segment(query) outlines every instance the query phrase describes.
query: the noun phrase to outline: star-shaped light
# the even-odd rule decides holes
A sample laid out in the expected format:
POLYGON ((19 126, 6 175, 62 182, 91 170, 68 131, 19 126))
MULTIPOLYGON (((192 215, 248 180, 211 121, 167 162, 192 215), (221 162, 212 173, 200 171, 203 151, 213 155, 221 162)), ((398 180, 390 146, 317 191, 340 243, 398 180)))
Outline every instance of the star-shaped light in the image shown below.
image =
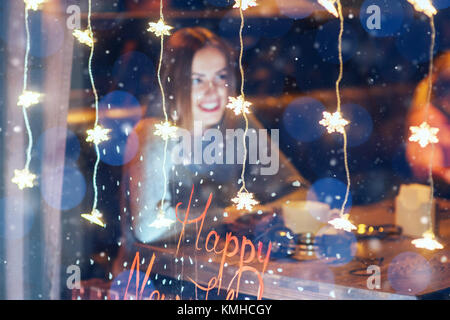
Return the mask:
POLYGON ((81 214, 81 217, 89 221, 94 224, 104 227, 106 226, 104 222, 102 220, 102 215, 100 211, 96 209, 95 209, 90 213, 81 214))
POLYGON ((330 220, 328 223, 332 225, 335 229, 340 230, 344 230, 348 232, 350 232, 357 229, 349 220, 349 214, 345 214, 341 216, 341 217, 330 220))
POLYGON ((419 126, 411 126, 410 129, 412 133, 409 139, 409 141, 416 142, 418 142, 422 148, 426 147, 429 144, 437 143, 440 141, 437 137, 437 133, 439 132, 439 128, 430 127, 429 123, 424 122, 419 126))
POLYGON ((431 18, 433 15, 437 14, 437 11, 433 4, 431 0, 408 0, 409 3, 411 3, 416 11, 421 12, 425 14, 429 17, 431 18))
POLYGON ((239 191, 236 197, 230 200, 236 204, 236 208, 239 210, 245 209, 246 210, 251 211, 255 205, 259 204, 259 201, 255 200, 254 197, 253 193, 249 193, 248 191, 241 192, 243 191, 239 191))
POLYGON ((39 10, 39 6, 45 2, 45 0, 24 0, 25 5, 27 10, 32 10, 36 11, 39 10))
POLYGON ((28 169, 25 169, 21 170, 14 170, 14 177, 10 180, 14 183, 17 184, 19 189, 22 190, 26 188, 32 188, 34 185, 34 180, 36 179, 36 175, 32 174, 28 169))
POLYGON ((169 139, 173 139, 177 137, 176 132, 177 134, 178 127, 171 125, 170 122, 166 121, 164 122, 159 123, 161 124, 155 124, 155 128, 154 135, 159 136, 165 141, 169 139))
POLYGON ((104 141, 110 140, 109 139, 109 135, 108 135, 111 130, 112 129, 107 129, 100 126, 101 125, 97 125, 92 129, 87 130, 88 135, 86 139, 87 142, 92 142, 97 145, 104 141))
POLYGON ((77 29, 73 31, 73 35, 79 42, 88 46, 91 47, 94 45, 94 40, 92 32, 88 29, 84 30, 84 31, 77 29))
POLYGON ((236 115, 247 113, 247 114, 250 113, 249 108, 252 104, 251 102, 247 101, 246 102, 242 96, 242 95, 236 98, 232 97, 229 97, 229 101, 227 105, 226 104, 226 108, 231 109, 233 110, 236 115))
POLYGON ((233 8, 239 8, 242 4, 242 10, 245 10, 249 8, 250 7, 254 7, 258 5, 256 2, 256 0, 235 0, 235 4, 234 4, 233 8))
POLYGON ((163 228, 169 228, 175 221, 171 219, 166 218, 165 213, 162 211, 160 211, 157 216, 156 219, 148 226, 153 227, 158 229, 163 228))
POLYGON ((423 234, 422 238, 416 239, 412 241, 412 243, 415 247, 430 250, 432 251, 438 249, 443 249, 443 245, 438 242, 435 238, 434 234, 432 231, 428 231, 423 234))
POLYGON ((332 114, 328 112, 323 112, 323 117, 324 117, 319 123, 327 128, 328 133, 338 132, 344 134, 345 126, 350 123, 349 122, 341 116, 340 112, 336 112, 332 114))
POLYGON ((149 27, 146 31, 153 32, 156 36, 160 37, 166 35, 170 35, 170 30, 174 28, 173 27, 165 24, 163 19, 160 19, 157 23, 151 22, 149 23, 149 27))
POLYGON ((40 102, 39 100, 42 95, 41 94, 36 92, 30 91, 24 90, 20 96, 19 96, 17 105, 20 106, 22 106, 26 108, 30 107, 30 106, 38 104, 40 102))
POLYGON ((332 14, 336 17, 338 17, 338 13, 336 8, 335 6, 336 0, 318 0, 318 3, 324 7, 328 12, 332 14))

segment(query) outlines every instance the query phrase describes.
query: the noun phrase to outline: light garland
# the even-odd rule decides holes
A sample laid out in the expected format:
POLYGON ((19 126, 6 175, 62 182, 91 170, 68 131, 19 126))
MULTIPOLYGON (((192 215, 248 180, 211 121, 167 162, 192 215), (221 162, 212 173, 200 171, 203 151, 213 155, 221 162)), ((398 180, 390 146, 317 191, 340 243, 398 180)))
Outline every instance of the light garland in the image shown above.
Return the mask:
POLYGON ((328 133, 338 132, 343 135, 344 144, 343 148, 344 152, 344 160, 347 182, 346 193, 341 208, 339 217, 328 222, 336 229, 348 231, 349 232, 357 227, 350 222, 348 214, 344 214, 349 195, 351 182, 348 162, 347 141, 347 135, 344 127, 350 123, 350 122, 342 117, 341 110, 340 83, 343 77, 342 39, 344 30, 344 18, 342 10, 342 5, 340 0, 327 1, 319 0, 319 3, 327 8, 327 10, 334 14, 332 8, 336 11, 335 4, 337 5, 337 15, 340 21, 340 28, 338 40, 339 68, 339 75, 336 84, 337 110, 334 114, 326 112, 323 113, 323 118, 319 123, 327 128, 328 133))
POLYGON ((40 93, 27 90, 28 74, 28 61, 30 49, 30 32, 28 19, 29 15, 29 10, 37 11, 44 0, 24 0, 25 8, 25 19, 26 41, 26 45, 24 61, 23 90, 18 99, 17 105, 21 107, 28 136, 28 145, 26 155, 26 161, 24 169, 20 170, 14 170, 14 176, 10 181, 17 185, 20 190, 27 188, 31 188, 35 185, 36 175, 30 172, 29 168, 31 160, 31 153, 33 146, 33 137, 26 109, 39 103, 42 96, 40 93))
POLYGON ((338 11, 337 10, 335 6, 336 0, 318 0, 318 3, 323 6, 326 10, 337 18, 339 17, 338 11))
POLYGON ((255 205, 260 203, 254 198, 254 194, 249 192, 246 187, 245 180, 245 175, 247 154, 246 137, 249 128, 249 124, 247 115, 250 111, 251 102, 245 100, 244 85, 245 81, 242 63, 243 51, 243 36, 244 18, 243 11, 249 7, 253 7, 257 5, 256 1, 252 0, 235 0, 234 8, 239 8, 241 22, 239 32, 240 45, 239 66, 241 77, 240 96, 236 97, 229 97, 229 102, 226 107, 233 110, 236 115, 242 114, 245 121, 245 128, 243 136, 243 150, 244 148, 243 164, 241 174, 241 179, 242 185, 238 192, 236 197, 230 200, 236 205, 237 210, 245 209, 251 211, 255 205))
POLYGON ((442 249, 443 247, 435 238, 431 224, 431 215, 434 199, 434 183, 432 171, 433 165, 434 144, 439 142, 437 135, 439 131, 439 128, 432 127, 428 124, 429 108, 431 101, 432 87, 433 83, 432 79, 433 75, 434 57, 434 51, 436 35, 436 30, 434 20, 434 15, 438 13, 430 0, 408 0, 414 7, 416 11, 421 12, 428 16, 430 20, 431 36, 430 50, 429 53, 430 58, 429 62, 427 94, 425 104, 425 119, 420 126, 412 126, 409 128, 412 134, 409 138, 410 142, 418 142, 423 149, 431 143, 432 149, 428 169, 428 174, 430 186, 430 196, 428 208, 429 224, 429 230, 423 234, 423 237, 412 241, 412 244, 418 248, 421 248, 429 250, 442 249))
POLYGON ((86 141, 94 143, 96 154, 96 159, 93 171, 93 182, 94 196, 92 209, 90 213, 81 214, 81 217, 93 223, 102 227, 106 227, 106 226, 102 219, 102 213, 97 209, 98 201, 98 196, 97 175, 100 158, 99 144, 110 139, 109 138, 108 133, 112 130, 103 128, 98 124, 99 116, 99 100, 92 70, 92 62, 94 54, 95 45, 94 44, 91 19, 92 11, 92 0, 88 0, 88 26, 86 31, 75 30, 73 34, 74 36, 80 43, 85 44, 90 47, 90 52, 88 64, 88 68, 91 85, 95 100, 94 107, 95 105, 95 120, 93 129, 89 129, 86 131, 87 135, 86 141))
POLYGON ((175 138, 176 136, 177 127, 172 125, 169 121, 166 106, 165 93, 161 78, 161 70, 164 46, 164 36, 170 36, 170 30, 174 28, 165 24, 163 13, 163 0, 160 0, 160 18, 158 22, 150 22, 147 31, 153 33, 158 37, 160 37, 160 54, 157 75, 159 85, 162 99, 162 107, 165 121, 155 125, 154 134, 161 137, 164 141, 164 152, 162 165, 163 179, 164 183, 163 188, 163 193, 159 211, 155 220, 148 226, 156 228, 169 228, 175 221, 167 218, 164 209, 164 205, 167 192, 168 176, 167 178, 166 166, 168 143, 170 138, 175 138))

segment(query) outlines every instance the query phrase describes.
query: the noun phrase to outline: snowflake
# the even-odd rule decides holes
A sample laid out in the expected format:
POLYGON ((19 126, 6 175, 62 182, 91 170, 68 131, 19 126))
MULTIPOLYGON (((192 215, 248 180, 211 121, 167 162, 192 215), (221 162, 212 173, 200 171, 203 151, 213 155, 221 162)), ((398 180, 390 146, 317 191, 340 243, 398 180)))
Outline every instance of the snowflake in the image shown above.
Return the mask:
POLYGON ((104 227, 106 226, 102 220, 102 215, 99 210, 95 209, 90 213, 81 214, 81 217, 89 221, 94 224, 104 227))
POLYGON ((24 2, 26 5, 26 9, 29 10, 33 10, 35 11, 39 10, 39 6, 45 2, 45 0, 24 0, 24 2))
POLYGON ((237 116, 239 114, 250 113, 249 108, 251 105, 250 101, 245 101, 242 95, 236 98, 232 97, 229 97, 229 102, 226 106, 226 108, 232 109, 237 116))
POLYGON ((433 233, 434 232, 428 231, 424 233, 422 238, 416 239, 412 241, 412 243, 415 247, 430 250, 432 251, 438 249, 443 249, 443 245, 438 242, 435 238, 435 237, 433 233))
POLYGON ((413 5, 415 10, 419 12, 422 12, 431 18, 433 15, 437 14, 437 10, 436 9, 433 5, 431 0, 409 0, 407 1, 413 5))
POLYGON ((97 125, 92 129, 87 130, 88 135, 86 139, 87 142, 92 142, 97 145, 104 141, 110 140, 108 135, 111 130, 112 129, 106 129, 100 126, 101 125, 97 125))
POLYGON ((336 17, 338 17, 338 13, 336 8, 335 6, 336 0, 318 0, 318 3, 324 7, 328 12, 332 14, 336 17))
POLYGON ((162 211, 160 211, 157 216, 156 219, 148 226, 153 227, 158 229, 163 228, 168 228, 176 221, 167 218, 165 217, 165 213, 162 211))
POLYGON ((251 211, 255 205, 259 204, 259 201, 256 200, 252 197, 254 197, 253 193, 250 193, 246 191, 243 192, 239 191, 236 197, 230 200, 236 204, 236 208, 239 210, 245 209, 246 210, 251 211))
POLYGON ((409 139, 409 141, 414 142, 418 142, 422 148, 426 147, 428 144, 433 143, 438 143, 439 139, 437 138, 437 134, 440 130, 437 128, 430 127, 429 123, 424 122, 419 126, 411 126, 410 129, 412 133, 409 139))
POLYGON ((344 128, 349 122, 341 116, 340 112, 336 112, 332 114, 327 112, 323 112, 323 116, 324 118, 318 123, 320 124, 326 127, 327 127, 328 133, 338 132, 343 134, 345 129, 344 128))
POLYGON ((25 91, 27 90, 23 91, 21 95, 19 96, 17 105, 20 106, 24 106, 22 107, 27 108, 33 105, 35 105, 39 103, 39 100, 41 96, 41 94, 36 92, 30 91, 25 91))
POLYGON ((174 28, 170 26, 165 24, 163 19, 160 19, 157 23, 151 22, 149 23, 149 27, 147 30, 147 31, 152 32, 157 36, 161 37, 162 36, 166 35, 170 35, 170 30, 174 28))
POLYGON ((336 229, 339 230, 344 230, 348 232, 358 229, 348 220, 349 214, 345 214, 339 218, 336 218, 328 222, 330 224, 336 229))
POLYGON ((73 31, 73 35, 79 42, 88 46, 91 47, 93 46, 94 42, 93 36, 92 32, 88 29, 84 30, 84 31, 76 29, 76 30, 73 31))
POLYGON ((34 185, 34 180, 36 179, 36 175, 32 174, 28 169, 25 169, 21 170, 14 170, 14 177, 10 180, 14 183, 17 184, 20 190, 22 190, 25 188, 32 188, 34 185))
POLYGON ((245 10, 249 8, 250 7, 254 7, 258 5, 256 2, 256 0, 235 0, 235 4, 234 4, 233 8, 239 8, 242 4, 242 10, 245 10))
POLYGON ((160 137, 165 141, 171 138, 173 139, 176 138, 176 134, 178 129, 177 127, 170 124, 170 122, 166 121, 167 122, 162 122, 159 124, 155 124, 155 128, 154 134, 158 136, 162 136, 160 137))

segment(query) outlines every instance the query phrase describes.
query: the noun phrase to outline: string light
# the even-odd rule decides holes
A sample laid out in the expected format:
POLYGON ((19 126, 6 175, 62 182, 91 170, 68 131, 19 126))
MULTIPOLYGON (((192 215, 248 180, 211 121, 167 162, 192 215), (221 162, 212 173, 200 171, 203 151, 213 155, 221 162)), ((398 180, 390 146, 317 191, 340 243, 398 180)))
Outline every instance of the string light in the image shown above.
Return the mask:
POLYGON ((344 230, 348 232, 350 232, 357 229, 349 220, 349 214, 345 214, 340 217, 341 218, 336 218, 329 221, 328 223, 332 225, 335 229, 340 230, 344 230))
POLYGON ((248 7, 257 5, 256 1, 248 0, 249 1, 240 0, 236 0, 234 8, 239 8, 239 10, 241 21, 239 32, 240 47, 239 60, 239 66, 241 77, 240 95, 237 98, 229 97, 229 102, 226 107, 233 110, 236 115, 242 114, 245 121, 245 128, 243 136, 243 147, 244 151, 243 160, 243 164, 241 174, 242 185, 238 192, 236 197, 230 200, 236 205, 237 210, 245 209, 251 211, 255 205, 256 205, 260 202, 254 199, 254 194, 249 192, 246 188, 245 176, 247 153, 246 136, 249 128, 249 124, 247 114, 251 105, 251 103, 245 100, 244 85, 245 81, 242 63, 243 53, 243 35, 244 19, 243 10, 247 9, 248 7))
POLYGON ((165 24, 163 13, 163 0, 160 0, 160 20, 156 23, 150 21, 148 31, 153 33, 158 37, 160 37, 160 54, 158 66, 157 76, 161 94, 162 102, 162 106, 164 117, 164 121, 159 124, 155 124, 154 134, 161 137, 164 141, 164 150, 162 166, 163 178, 164 185, 163 186, 163 193, 160 208, 156 218, 150 226, 152 227, 159 228, 169 227, 176 221, 166 218, 164 210, 164 205, 167 192, 168 176, 167 178, 166 166, 168 143, 170 138, 175 138, 176 136, 177 127, 172 125, 169 121, 167 112, 165 94, 164 88, 162 83, 161 74, 162 61, 164 50, 164 36, 170 36, 170 30, 174 28, 165 24))
POLYGON ((337 18, 339 17, 338 12, 335 6, 336 0, 318 0, 318 3, 323 6, 326 10, 337 18))
MULTIPOLYGON (((94 41, 92 41, 90 47, 90 53, 88 63, 89 76, 93 93, 94 94, 95 116, 94 128, 86 131, 87 135, 86 141, 93 142, 95 146, 96 156, 93 172, 93 184, 94 196, 92 209, 90 213, 81 214, 81 217, 93 223, 102 227, 106 226, 102 219, 102 213, 97 209, 98 199, 97 175, 100 159, 99 143, 100 143, 109 139, 108 134, 110 130, 102 128, 98 123, 99 115, 99 100, 97 90, 96 88, 92 70, 92 62, 95 48, 94 41)), ((92 9, 92 0, 88 0, 88 20, 87 35, 90 35, 93 39, 93 34, 91 21, 92 9)), ((81 42, 79 38, 77 39, 81 42)))
POLYGON ((94 45, 94 41, 93 34, 91 30, 88 29, 84 30, 85 31, 77 29, 73 31, 73 35, 79 42, 88 46, 88 47, 92 47, 94 45))
POLYGON ((332 133, 337 132, 344 134, 345 132, 345 126, 350 122, 342 118, 341 112, 336 112, 332 114, 328 112, 323 112, 323 117, 324 117, 319 123, 327 128, 328 133, 332 133))
POLYGON ((26 153, 26 161, 24 169, 20 170, 15 170, 14 177, 10 180, 18 186, 20 190, 27 188, 32 188, 34 185, 34 181, 37 176, 30 172, 29 168, 31 160, 31 153, 33 145, 33 137, 26 109, 31 106, 39 103, 42 96, 42 94, 27 90, 28 74, 28 61, 30 49, 30 32, 28 19, 29 15, 29 10, 33 10, 35 11, 39 10, 39 6, 45 1, 41 0, 24 0, 25 6, 25 21, 26 41, 26 45, 24 61, 23 88, 22 93, 18 99, 17 105, 22 107, 23 117, 24 115, 24 121, 28 136, 28 145, 26 153))
POLYGON ((433 251, 434 250, 439 249, 443 249, 443 245, 438 242, 435 238, 434 234, 431 230, 427 230, 422 236, 422 238, 412 240, 412 244, 418 248, 421 248, 433 251))
POLYGON ((437 137, 437 133, 439 132, 439 128, 435 128, 430 126, 428 123, 424 122, 419 126, 411 126, 410 129, 412 133, 409 139, 409 141, 414 142, 418 142, 422 148, 426 147, 428 144, 432 144, 440 142, 439 141, 437 137))
POLYGON ((431 18, 433 15, 437 14, 437 10, 436 9, 433 5, 431 0, 406 0, 411 4, 412 4, 415 10, 419 12, 421 12, 425 14, 429 17, 431 18))

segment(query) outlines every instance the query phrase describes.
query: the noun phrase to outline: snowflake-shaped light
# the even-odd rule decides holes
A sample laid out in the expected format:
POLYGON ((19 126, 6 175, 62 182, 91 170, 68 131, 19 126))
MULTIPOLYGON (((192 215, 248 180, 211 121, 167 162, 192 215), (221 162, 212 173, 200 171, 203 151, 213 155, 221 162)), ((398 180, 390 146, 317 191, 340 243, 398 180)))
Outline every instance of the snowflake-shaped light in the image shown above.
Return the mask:
POLYGON ((350 123, 349 122, 341 116, 340 112, 336 112, 332 114, 328 112, 323 112, 323 117, 324 117, 319 123, 327 128, 328 133, 338 132, 344 134, 345 130, 345 126, 350 123))
POLYGON ((25 91, 27 90, 23 91, 21 95, 19 96, 17 105, 20 106, 27 108, 33 105, 35 105, 39 103, 39 100, 41 96, 41 94, 36 92, 30 91, 25 91))
POLYGON ((175 221, 171 219, 166 218, 165 213, 162 211, 160 211, 157 216, 156 219, 148 226, 153 227, 158 229, 163 228, 169 228, 175 221))
POLYGON ((245 10, 249 8, 250 7, 254 7, 258 5, 256 1, 257 0, 235 0, 235 4, 234 4, 233 8, 239 8, 242 4, 242 10, 245 10))
POLYGON ((338 13, 336 8, 335 6, 336 0, 318 0, 318 3, 324 7, 328 12, 332 14, 336 17, 338 17, 338 13))
POLYGON ((245 209, 246 210, 251 211, 255 205, 259 204, 259 201, 255 200, 254 197, 253 193, 249 193, 248 191, 241 192, 243 191, 239 191, 236 197, 230 200, 236 204, 236 208, 239 210, 245 209))
POLYGON ((32 174, 28 169, 25 169, 21 170, 14 170, 14 177, 10 180, 14 183, 17 184, 19 189, 22 190, 26 188, 32 188, 34 185, 34 180, 36 179, 36 175, 32 174))
POLYGON ((428 231, 423 234, 422 238, 412 240, 412 243, 415 247, 430 250, 432 251, 438 249, 443 249, 443 245, 438 242, 435 238, 434 233, 430 231, 428 231))
POLYGON ((345 214, 341 216, 341 217, 330 220, 328 223, 332 225, 335 229, 340 230, 344 230, 348 232, 350 232, 357 229, 349 220, 349 214, 345 214))
POLYGON ((45 0, 24 0, 24 2, 26 5, 26 9, 29 10, 33 10, 35 11, 39 10, 39 6, 45 2, 45 0))
POLYGON ((411 3, 416 11, 421 12, 425 14, 429 17, 431 18, 433 15, 437 14, 437 11, 433 4, 431 0, 408 0, 409 3, 411 3))
POLYGON ((100 211, 96 209, 95 209, 90 213, 81 214, 81 217, 89 221, 94 224, 104 227, 106 226, 104 222, 102 220, 102 215, 100 211))
POLYGON ((173 27, 165 24, 163 19, 160 19, 157 23, 151 22, 149 23, 149 27, 146 31, 153 32, 156 36, 160 37, 166 35, 170 35, 170 30, 174 28, 173 27))
POLYGON ((77 29, 73 31, 73 35, 79 42, 88 46, 91 47, 94 45, 94 40, 92 32, 88 29, 84 30, 84 31, 77 29))
POLYGON ((100 126, 101 125, 97 125, 92 129, 90 129, 86 131, 88 136, 87 135, 86 141, 88 142, 92 142, 97 145, 104 141, 110 140, 109 139, 109 135, 108 135, 111 130, 112 129, 107 129, 100 126))
POLYGON ((416 142, 418 142, 422 148, 426 147, 429 144, 437 143, 440 141, 437 137, 437 133, 439 132, 439 128, 435 128, 430 126, 428 123, 424 122, 419 126, 411 126, 410 129, 412 133, 409 139, 409 141, 416 142))
POLYGON ((248 113, 246 114, 250 113, 249 108, 252 104, 251 102, 247 101, 245 101, 242 95, 236 98, 232 97, 229 97, 229 101, 227 105, 226 104, 226 108, 231 109, 233 110, 236 115, 241 114, 248 113))
POLYGON ((177 127, 170 124, 170 122, 166 121, 164 122, 159 123, 161 124, 155 124, 155 128, 154 135, 159 136, 165 141, 169 139, 173 139, 177 137, 176 133, 177 133, 178 128, 177 127))

